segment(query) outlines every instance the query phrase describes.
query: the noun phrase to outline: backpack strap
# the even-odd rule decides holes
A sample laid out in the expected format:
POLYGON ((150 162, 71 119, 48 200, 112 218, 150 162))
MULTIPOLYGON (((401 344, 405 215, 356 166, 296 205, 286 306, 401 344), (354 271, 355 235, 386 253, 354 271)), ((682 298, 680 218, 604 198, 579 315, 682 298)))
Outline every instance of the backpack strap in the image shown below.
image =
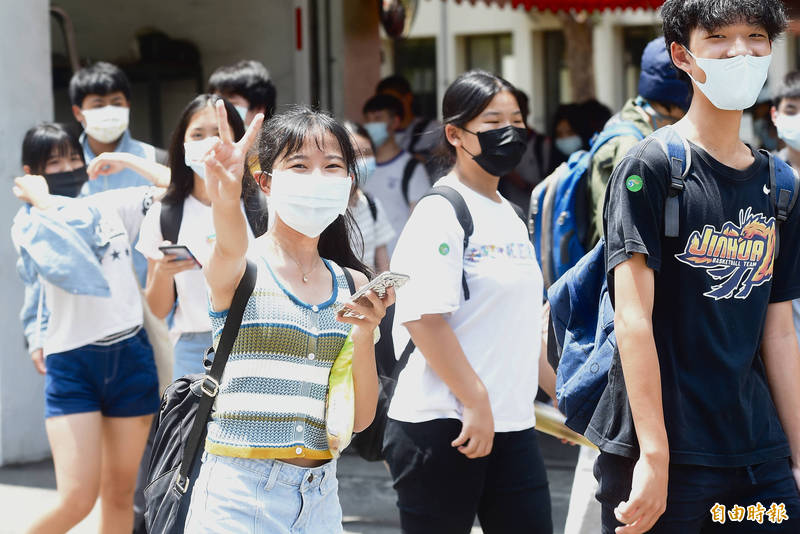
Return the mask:
MULTIPOLYGON (((469 239, 474 230, 473 220, 465 201, 459 192, 453 188, 448 186, 437 186, 430 189, 422 198, 430 196, 441 196, 448 200, 454 209, 458 221, 464 232, 463 247, 463 254, 466 254, 469 239)), ((465 300, 469 300, 470 296, 465 274, 462 267, 462 284, 465 300)))
POLYGON ((377 220, 377 206, 373 198, 368 194, 362 190, 362 194, 363 193, 368 205, 373 221, 376 222, 377 220))
POLYGON ((185 442, 181 463, 175 481, 175 487, 182 494, 188 490, 190 473, 214 403, 219 390, 219 385, 230 353, 239 331, 246 306, 255 286, 257 275, 257 266, 248 259, 245 271, 235 291, 223 328, 212 365, 203 380, 201 388, 203 394, 199 403, 191 430, 185 442))
POLYGON ((161 210, 159 219, 162 239, 170 241, 173 244, 177 244, 179 231, 182 219, 184 203, 182 201, 178 203, 166 202, 161 202, 161 210))
POLYGON ((420 161, 412 156, 404 166, 401 184, 401 190, 407 206, 410 206, 409 193, 410 181, 416 168, 420 161))
MULTIPOLYGON (((760 152, 769 158, 769 177, 770 199, 775 208, 777 228, 788 219, 800 193, 800 177, 786 162, 762 149, 760 152)), ((776 231, 775 258, 779 255, 780 247, 779 231, 776 231)))
POLYGON ((680 226, 680 207, 679 196, 685 187, 684 180, 691 166, 691 151, 687 140, 682 137, 674 128, 667 126, 653 132, 668 160, 670 169, 670 182, 668 195, 665 204, 664 232, 666 237, 678 237, 680 226))

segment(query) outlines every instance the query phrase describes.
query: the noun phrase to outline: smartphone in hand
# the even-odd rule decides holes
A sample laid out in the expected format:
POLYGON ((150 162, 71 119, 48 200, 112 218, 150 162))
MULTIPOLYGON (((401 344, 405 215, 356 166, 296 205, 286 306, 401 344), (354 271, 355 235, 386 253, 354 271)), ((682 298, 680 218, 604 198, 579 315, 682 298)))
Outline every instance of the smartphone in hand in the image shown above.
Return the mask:
POLYGON ((171 261, 193 260, 200 269, 203 265, 199 262, 186 245, 162 245, 157 248, 164 254, 174 256, 174 257, 171 261))
MULTIPOLYGON (((386 290, 390 287, 398 288, 405 284, 410 278, 409 276, 404 274, 387 271, 380 274, 367 284, 363 286, 352 295, 349 300, 358 303, 365 303, 369 301, 366 295, 369 291, 373 291, 380 299, 385 296, 386 290)), ((335 302, 333 306, 334 311, 338 312, 344 308, 344 302, 335 302)), ((343 315, 349 317, 358 315, 348 311, 343 315)))

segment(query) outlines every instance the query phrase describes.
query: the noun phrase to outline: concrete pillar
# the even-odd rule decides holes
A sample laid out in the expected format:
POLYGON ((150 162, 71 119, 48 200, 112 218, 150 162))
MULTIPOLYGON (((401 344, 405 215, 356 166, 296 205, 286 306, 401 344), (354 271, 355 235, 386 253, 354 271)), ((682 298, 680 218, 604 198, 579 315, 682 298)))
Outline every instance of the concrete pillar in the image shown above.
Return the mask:
POLYGON ((380 37, 378 12, 373 2, 363 2, 359 0, 342 0, 342 11, 344 48, 342 57, 338 58, 343 74, 343 109, 345 118, 362 121, 362 107, 366 100, 374 94, 375 88, 380 79, 380 37))
MULTIPOLYGON (((520 12, 519 23, 515 25, 512 31, 512 47, 514 66, 514 72, 513 79, 509 80, 517 87, 523 91, 529 96, 529 100, 532 98, 535 87, 533 63, 534 65, 534 41, 533 36, 527 16, 522 12, 520 12)), ((532 108, 534 103, 530 101, 530 105, 532 108)), ((531 116, 525 119, 530 120, 531 116)))
POLYGON ((623 85, 624 81, 623 70, 623 48, 622 35, 619 27, 613 24, 605 17, 601 17, 599 23, 594 26, 593 37, 593 62, 595 74, 596 94, 597 100, 615 110, 620 109, 623 104, 623 85))
POLYGON ((0 48, 0 72, 6 73, 0 87, 0 98, 4 111, 0 115, 0 175, 4 179, 0 184, 0 271, 0 292, 3 296, 2 319, 0 323, 0 337, 3 341, 3 351, 0 360, 0 465, 42 459, 50 454, 44 429, 43 408, 43 377, 36 373, 27 354, 18 315, 22 302, 22 285, 15 271, 16 253, 11 243, 9 231, 13 217, 21 203, 11 194, 11 183, 7 178, 21 174, 21 144, 25 131, 38 122, 53 119, 53 109, 50 46, 49 0, 27 0, 23 2, 3 2, 3 15, 0 19, 0 34, 8 45, 0 48))

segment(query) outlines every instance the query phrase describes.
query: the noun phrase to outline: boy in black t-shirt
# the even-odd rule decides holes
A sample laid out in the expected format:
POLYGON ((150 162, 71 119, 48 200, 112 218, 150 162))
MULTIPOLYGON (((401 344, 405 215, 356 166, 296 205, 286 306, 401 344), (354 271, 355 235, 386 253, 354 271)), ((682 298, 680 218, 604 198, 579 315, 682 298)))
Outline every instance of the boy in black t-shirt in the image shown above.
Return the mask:
POLYGON ((770 195, 768 157, 743 145, 738 136, 742 110, 754 104, 767 76, 773 40, 783 31, 787 20, 780 0, 667 0, 662 10, 665 37, 674 65, 692 79, 693 97, 687 116, 673 127, 690 145, 690 169, 680 196, 679 237, 665 238, 664 215, 670 180, 669 162, 655 139, 649 138, 636 146, 616 168, 607 191, 604 224, 609 287, 615 303, 615 330, 619 349, 609 372, 609 384, 585 434, 602 449, 594 470, 600 484, 597 496, 603 507, 603 533, 630 534, 649 532, 690 534, 704 532, 800 532, 800 351, 792 323, 791 300, 800 296, 800 207, 778 228, 770 195), (781 248, 775 257, 778 234, 781 248))

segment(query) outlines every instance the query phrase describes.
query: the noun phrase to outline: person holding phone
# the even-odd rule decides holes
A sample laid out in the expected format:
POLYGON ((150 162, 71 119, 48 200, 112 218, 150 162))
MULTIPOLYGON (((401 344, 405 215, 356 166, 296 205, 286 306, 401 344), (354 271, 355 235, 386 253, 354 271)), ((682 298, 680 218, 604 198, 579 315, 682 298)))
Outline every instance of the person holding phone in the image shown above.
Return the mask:
POLYGON ((378 384, 374 351, 374 334, 395 294, 390 288, 382 299, 370 291, 367 302, 351 302, 348 278, 359 288, 367 283, 368 268, 355 256, 350 244, 348 225, 353 224, 348 207, 356 173, 356 156, 347 131, 329 115, 300 106, 275 116, 261 129, 262 115, 255 117, 242 140, 236 143, 227 122, 228 108, 218 101, 217 108, 220 138, 203 161, 217 236, 204 270, 209 289, 212 327, 217 344, 236 288, 244 273, 247 257, 257 265, 257 281, 222 379, 208 429, 203 461, 194 489, 185 529, 192 534, 253 532, 327 534, 342 532, 342 516, 337 493, 336 464, 327 441, 325 404, 331 367, 349 335, 353 343, 354 431, 359 432, 372 422, 377 402, 378 384), (245 158, 260 129, 258 153, 260 168, 253 176, 269 198, 274 222, 266 234, 249 243, 245 218, 240 205, 245 158), (344 310, 335 312, 333 304, 346 300, 344 310), (362 316, 345 318, 346 310, 362 316))
POLYGON ((426 196, 420 200, 399 238, 391 263, 392 271, 409 274, 409 281, 398 293, 393 334, 396 354, 402 351, 410 337, 416 346, 400 376, 389 409, 383 449, 397 491, 402 531, 407 534, 470 533, 476 514, 486 534, 527 533, 552 533, 551 507, 546 473, 535 433, 534 401, 539 383, 554 398, 555 377, 542 350, 541 305, 543 298, 543 279, 524 225, 509 202, 497 192, 499 179, 516 167, 526 148, 527 133, 512 84, 479 69, 465 73, 454 81, 443 96, 444 144, 439 152, 452 170, 434 185, 450 187, 463 197, 475 228, 464 251, 464 233, 451 203, 443 196, 426 196), (462 272, 469 291, 468 299, 462 281, 462 272))
MULTIPOLYGON (((229 102, 209 94, 201 94, 194 98, 182 112, 169 146, 169 173, 171 181, 164 198, 152 206, 142 223, 139 240, 136 247, 148 260, 148 272, 145 296, 152 311, 158 318, 165 318, 174 310, 170 336, 174 344, 173 380, 185 375, 204 372, 203 359, 205 351, 211 344, 211 326, 207 311, 207 291, 201 268, 210 255, 213 243, 216 238, 202 159, 219 136, 214 105, 220 99, 228 110, 228 124, 236 141, 244 135, 244 126, 240 116, 229 102), (168 209, 167 220, 171 215, 175 220, 170 222, 178 227, 176 244, 167 240, 162 232, 166 223, 162 214, 163 209, 168 209), (193 258, 178 252, 173 246, 184 246, 193 258), (161 247, 173 247, 164 253, 161 247)), ((106 154, 88 168, 90 176, 113 171, 118 166, 143 165, 129 155, 106 154)), ((248 239, 253 239, 253 232, 248 228, 248 239)), ((239 202, 244 211, 244 202, 239 202)))

